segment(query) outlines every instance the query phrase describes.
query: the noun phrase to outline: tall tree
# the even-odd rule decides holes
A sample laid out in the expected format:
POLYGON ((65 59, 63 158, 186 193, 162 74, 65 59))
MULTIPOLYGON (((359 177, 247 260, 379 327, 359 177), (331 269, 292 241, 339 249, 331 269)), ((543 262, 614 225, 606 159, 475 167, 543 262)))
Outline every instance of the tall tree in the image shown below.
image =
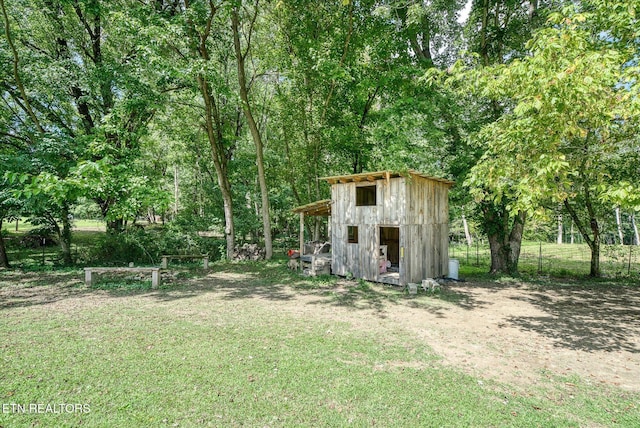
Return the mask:
MULTIPOLYGON (((478 55, 479 61, 478 67, 485 67, 506 62, 524 56, 527 52, 525 44, 541 21, 540 16, 549 12, 549 2, 535 2, 512 0, 474 0, 466 27, 466 40, 471 51, 478 55)), ((478 215, 481 230, 487 235, 490 247, 491 261, 490 272, 513 274, 517 273, 521 246, 527 214, 526 210, 511 210, 512 202, 508 193, 497 195, 494 190, 477 180, 468 180, 467 184, 473 186, 476 197, 474 206, 478 215)), ((474 123, 469 124, 471 135, 484 124, 499 121, 502 115, 511 107, 502 100, 475 98, 467 103, 467 115, 474 123)), ((472 168, 484 152, 484 141, 478 141, 460 151, 465 159, 462 163, 466 168, 455 167, 460 181, 466 181, 472 168)), ((460 93, 463 100, 468 99, 466 95, 467 90, 463 89, 460 93)))
MULTIPOLYGON (((640 150, 635 132, 639 118, 637 104, 637 71, 631 64, 636 50, 620 47, 616 39, 609 42, 601 36, 603 30, 595 25, 598 13, 608 13, 603 9, 582 13, 568 10, 566 14, 555 14, 550 17, 550 27, 537 32, 530 44, 531 55, 522 59, 477 71, 474 79, 478 93, 496 100, 510 100, 513 107, 497 121, 485 126, 478 137, 486 143, 487 151, 473 171, 471 182, 490 187, 495 198, 510 195, 510 211, 533 211, 544 198, 551 198, 564 206, 591 250, 590 276, 600 276, 600 251, 603 215, 609 215, 612 199, 621 197, 620 190, 627 183, 637 188, 637 164, 635 174, 628 176, 620 167, 625 156, 640 150), (621 180, 616 182, 610 178, 617 175, 621 180)), ((630 198, 622 198, 622 202, 629 203, 630 198)))
MULTIPOLYGON (((121 231, 123 221, 112 209, 130 197, 126 177, 132 178, 134 170, 129 167, 139 154, 139 141, 156 109, 158 100, 153 81, 155 73, 142 65, 146 64, 143 46, 147 43, 135 29, 141 25, 136 17, 137 3, 128 0, 105 2, 98 0, 56 2, 49 0, 38 0, 28 4, 12 3, 9 10, 4 2, 2 6, 9 51, 13 60, 13 79, 3 81, 3 95, 21 129, 15 136, 29 139, 29 153, 41 154, 37 165, 32 162, 29 174, 35 177, 41 172, 54 173, 61 180, 66 179, 74 168, 102 172, 101 186, 85 187, 87 194, 99 204, 111 232, 121 231), (96 168, 82 169, 80 164, 96 163, 96 168), (51 152, 58 149, 57 157, 51 152)), ((35 180, 42 184, 48 180, 35 180)), ((71 200, 64 205, 74 205, 71 200)))
POLYGON ((265 245, 265 259, 271 259, 273 254, 271 228, 269 193, 265 177, 264 146, 262 135, 254 115, 254 110, 249 98, 250 87, 247 78, 246 63, 252 52, 252 40, 259 11, 258 0, 249 7, 243 7, 242 2, 231 9, 231 25, 233 37, 234 50, 237 64, 239 92, 243 111, 256 149, 256 163, 258 171, 258 178, 261 194, 261 208, 263 224, 263 230, 265 245), (241 9, 247 13, 245 18, 248 22, 242 27, 239 9, 241 9), (241 31, 245 42, 244 48, 241 43, 241 31))
POLYGON ((166 70, 168 83, 175 88, 174 100, 191 110, 200 121, 199 125, 206 135, 217 182, 221 194, 224 216, 224 232, 227 258, 232 258, 235 245, 234 202, 229 168, 241 130, 240 117, 242 111, 232 95, 235 91, 233 82, 235 78, 232 35, 229 24, 230 3, 225 1, 185 0, 184 2, 160 1, 150 3, 147 9, 153 34, 158 42, 154 60, 156 64, 166 70))

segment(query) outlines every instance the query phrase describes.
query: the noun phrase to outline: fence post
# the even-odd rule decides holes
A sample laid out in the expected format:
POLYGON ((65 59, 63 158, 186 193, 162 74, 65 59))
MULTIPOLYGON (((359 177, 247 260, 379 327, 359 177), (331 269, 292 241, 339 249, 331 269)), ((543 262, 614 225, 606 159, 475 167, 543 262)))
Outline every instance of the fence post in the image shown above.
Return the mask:
POLYGON ((540 241, 539 246, 539 251, 538 270, 538 274, 542 274, 542 245, 540 241))
POLYGON ((466 264, 469 265, 469 247, 467 244, 466 249, 466 264))

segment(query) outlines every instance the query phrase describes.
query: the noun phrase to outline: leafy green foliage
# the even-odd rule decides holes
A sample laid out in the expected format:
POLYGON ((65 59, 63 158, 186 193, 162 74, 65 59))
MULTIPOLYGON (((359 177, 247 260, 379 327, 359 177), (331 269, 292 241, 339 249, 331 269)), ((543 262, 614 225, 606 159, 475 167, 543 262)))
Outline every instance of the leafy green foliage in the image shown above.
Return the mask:
POLYGON ((598 275, 597 263, 599 240, 598 220, 607 205, 619 204, 634 205, 635 197, 621 198, 632 193, 629 189, 638 188, 636 166, 629 168, 623 159, 640 151, 638 140, 633 134, 638 118, 635 67, 629 65, 635 54, 627 49, 618 49, 617 43, 608 43, 593 25, 593 15, 598 13, 577 13, 567 9, 564 14, 552 14, 549 18, 549 27, 538 31, 528 45, 532 55, 507 63, 464 73, 464 79, 472 83, 474 92, 503 105, 505 113, 500 119, 483 127, 476 137, 477 144, 485 146, 487 151, 473 168, 468 182, 478 199, 490 198, 497 203, 507 202, 508 210, 532 213, 547 202, 564 204, 593 250, 592 275, 598 275))
POLYGON ((92 264, 108 262, 108 264, 121 265, 131 262, 154 265, 159 264, 163 255, 186 254, 184 255, 208 254, 211 260, 221 259, 221 247, 224 251, 224 241, 214 238, 200 237, 194 232, 185 232, 176 227, 154 228, 132 227, 117 235, 109 234, 102 236, 88 252, 82 256, 82 263, 92 264))

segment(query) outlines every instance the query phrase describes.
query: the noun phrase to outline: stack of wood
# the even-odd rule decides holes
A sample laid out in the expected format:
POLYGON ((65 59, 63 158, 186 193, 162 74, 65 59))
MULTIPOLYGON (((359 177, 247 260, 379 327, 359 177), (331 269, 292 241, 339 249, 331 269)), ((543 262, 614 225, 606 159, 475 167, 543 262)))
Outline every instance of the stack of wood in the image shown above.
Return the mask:
POLYGON ((260 247, 256 244, 250 244, 246 243, 241 246, 234 249, 233 255, 233 259, 241 261, 248 260, 252 261, 263 260, 265 257, 265 249, 260 247))

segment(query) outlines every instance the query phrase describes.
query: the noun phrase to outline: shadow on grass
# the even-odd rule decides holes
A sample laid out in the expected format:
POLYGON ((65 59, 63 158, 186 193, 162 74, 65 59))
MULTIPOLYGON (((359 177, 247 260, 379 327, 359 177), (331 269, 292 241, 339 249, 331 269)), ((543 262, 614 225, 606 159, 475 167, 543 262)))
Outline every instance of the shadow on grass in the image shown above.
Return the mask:
POLYGON ((68 299, 80 298, 93 295, 106 295, 110 297, 126 297, 136 295, 152 295, 161 297, 172 290, 179 288, 183 289, 182 297, 196 296, 200 293, 196 291, 189 292, 183 284, 188 281, 187 277, 192 276, 191 271, 181 271, 167 279, 163 273, 164 283, 157 289, 152 289, 150 275, 143 278, 136 278, 137 274, 127 274, 117 273, 106 275, 100 275, 94 274, 94 283, 91 287, 87 287, 84 282, 84 272, 76 268, 66 268, 53 271, 35 271, 5 270, 0 273, 0 310, 39 305, 45 305, 68 299))
POLYGON ((329 288, 319 289, 307 291, 306 294, 318 297, 309 304, 345 307, 354 310, 366 310, 374 312, 379 318, 387 318, 387 309, 391 306, 404 306, 429 312, 444 319, 447 308, 452 304, 459 305, 466 299, 445 287, 435 292, 424 292, 421 288, 416 295, 409 295, 404 287, 369 282, 360 280, 334 279, 335 285, 329 288))
POLYGON ((300 296, 308 297, 306 304, 344 307, 356 311, 372 311, 377 317, 386 318, 390 307, 399 305, 428 312, 445 319, 448 311, 455 307, 470 311, 492 310, 492 295, 508 290, 521 289, 519 293, 513 293, 509 298, 525 301, 543 313, 538 316, 512 316, 505 318, 505 323, 525 331, 530 331, 553 339, 558 348, 591 351, 617 351, 640 352, 638 319, 640 319, 640 288, 625 284, 616 286, 609 281, 590 282, 499 278, 490 281, 483 278, 465 283, 450 283, 435 293, 424 293, 421 289, 415 297, 407 295, 403 288, 333 277, 304 278, 286 269, 280 261, 271 262, 214 264, 209 272, 196 268, 168 271, 158 289, 151 289, 149 282, 106 281, 89 288, 82 283, 82 271, 77 269, 51 272, 2 271, 0 278, 0 310, 48 304, 62 300, 102 294, 110 297, 147 296, 162 301, 169 301, 194 298, 207 293, 216 293, 222 300, 248 299, 257 298, 276 301, 290 301, 300 296))
POLYGON ((309 304, 316 305, 329 305, 333 306, 346 307, 353 310, 369 310, 374 312, 378 316, 382 318, 386 318, 386 305, 397 304, 402 297, 398 290, 392 290, 378 284, 372 284, 365 281, 357 281, 342 279, 336 279, 334 286, 330 288, 324 287, 304 290, 304 294, 313 296, 314 300, 310 301, 309 304))
POLYGON ((211 264, 211 270, 206 272, 198 268, 171 269, 162 273, 161 284, 157 289, 152 289, 148 277, 136 279, 134 275, 120 274, 96 275, 93 287, 86 287, 83 282, 83 272, 78 269, 49 272, 8 271, 9 278, 0 277, 0 309, 50 304, 61 300, 92 295, 105 295, 110 297, 147 296, 162 301, 169 301, 193 298, 208 293, 216 293, 224 300, 247 299, 256 298, 278 301, 288 301, 300 296, 312 297, 308 304, 346 307, 355 310, 370 310, 381 317, 386 317, 386 308, 390 305, 404 304, 409 307, 427 310, 440 315, 442 303, 467 304, 469 299, 447 291, 426 295, 421 291, 417 296, 409 296, 399 287, 374 284, 363 281, 352 281, 332 276, 312 278, 303 277, 286 269, 281 260, 272 262, 211 264))
MULTIPOLYGON (((587 351, 625 351, 635 353, 640 353, 640 327, 637 322, 640 317, 640 286, 631 278, 560 278, 540 276, 514 278, 506 277, 495 277, 492 282, 486 275, 475 278, 469 287, 469 291, 480 288, 490 293, 511 288, 521 288, 522 292, 508 298, 515 300, 525 301, 544 314, 537 316, 509 316, 504 323, 525 331, 530 331, 552 339, 556 348, 587 351)), ((484 306, 474 301, 469 310, 484 306)), ((463 295, 468 294, 463 290, 458 290, 463 295)))

